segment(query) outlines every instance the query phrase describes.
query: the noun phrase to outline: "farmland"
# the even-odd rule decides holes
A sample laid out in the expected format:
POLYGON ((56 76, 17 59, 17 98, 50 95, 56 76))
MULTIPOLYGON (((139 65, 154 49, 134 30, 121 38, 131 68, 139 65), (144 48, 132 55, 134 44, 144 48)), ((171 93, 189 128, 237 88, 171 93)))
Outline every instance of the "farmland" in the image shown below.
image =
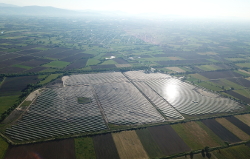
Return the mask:
POLYGON ((215 120, 218 122, 234 134, 239 138, 242 140, 249 140, 249 135, 244 132, 241 130, 236 126, 232 124, 227 120, 224 118, 219 118, 215 120))
POLYGON ((159 147, 152 137, 148 129, 147 128, 145 129, 136 130, 137 135, 139 138, 143 146, 143 147, 147 153, 150 158, 161 157, 165 155, 161 152, 161 151, 159 147))
POLYGON ((143 147, 140 141, 137 136, 135 131, 130 131, 126 132, 116 133, 112 134, 113 136, 114 141, 117 148, 118 153, 120 158, 122 159, 131 158, 148 158, 147 154, 143 148, 143 147))
POLYGON ((178 135, 171 126, 167 125, 166 126, 150 127, 149 130, 152 136, 152 137, 159 146, 161 150, 166 156, 177 153, 188 151, 190 151, 190 149, 186 144, 178 135))
POLYGON ((113 139, 111 134, 104 134, 106 135, 101 135, 93 137, 94 145, 96 152, 96 158, 99 159, 114 159, 119 158, 119 154, 118 153, 113 139), (108 148, 107 146, 108 144, 108 148))
POLYGON ((187 143, 190 148, 195 149, 201 149, 207 146, 212 147, 218 146, 219 144, 214 141, 211 136, 196 123, 194 122, 187 122, 189 123, 181 124, 172 125, 173 128, 185 142, 186 143, 187 143))
POLYGON ((250 120, 250 115, 248 114, 244 114, 246 115, 240 115, 234 116, 237 118, 249 126, 250 126, 250 122, 249 118, 250 120))
POLYGON ((95 154, 93 142, 93 139, 89 137, 84 137, 86 138, 75 138, 74 141, 75 145, 75 149, 76 159, 94 159, 96 155, 95 154))
POLYGON ((250 130, 249 115, 250 92, 249 55, 249 33, 247 27, 224 23, 219 26, 209 22, 198 23, 189 21, 155 20, 140 20, 136 18, 108 18, 103 15, 86 16, 82 18, 69 18, 41 17, 33 18, 28 16, 22 17, 0 17, 0 41, 0 113, 1 117, 0 132, 3 137, 1 144, 0 158, 30 158, 34 157, 47 158, 97 158, 154 158, 167 157, 188 154, 192 151, 200 151, 208 145, 212 150, 215 146, 221 148, 221 154, 216 150, 211 151, 212 155, 218 158, 238 156, 247 158, 248 147, 242 145, 234 146, 249 141, 250 130), (27 95, 40 88, 32 101, 24 101, 27 95), (221 31, 224 24, 227 29, 221 31))
POLYGON ((75 140, 70 139, 66 139, 68 140, 55 141, 37 144, 32 144, 24 146, 20 146, 10 147, 7 151, 5 157, 5 159, 10 159, 15 158, 19 159, 24 158, 28 158, 28 159, 41 157, 42 158, 61 158, 70 159, 75 158, 74 141, 75 140))
POLYGON ((208 127, 217 135, 223 140, 223 141, 232 143, 233 142, 239 142, 240 140, 240 139, 224 127, 221 125, 215 120, 211 119, 209 119, 201 121, 208 127))

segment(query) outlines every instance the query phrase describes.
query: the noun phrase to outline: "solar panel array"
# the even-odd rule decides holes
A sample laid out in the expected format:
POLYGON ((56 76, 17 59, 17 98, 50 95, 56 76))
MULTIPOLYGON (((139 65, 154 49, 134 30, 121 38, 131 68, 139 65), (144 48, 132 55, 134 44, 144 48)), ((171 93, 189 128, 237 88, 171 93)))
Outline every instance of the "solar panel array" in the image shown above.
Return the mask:
POLYGON ((195 86, 189 84, 181 81, 181 80, 173 78, 169 79, 162 79, 156 80, 146 81, 147 84, 161 96, 166 100, 176 109, 181 113, 191 115, 198 115, 212 113, 230 112, 234 110, 242 108, 238 103, 230 99, 218 96, 218 97, 205 96, 195 91, 195 86))
POLYGON ((129 81, 127 79, 122 73, 118 72, 112 72, 110 73, 105 73, 89 74, 85 74, 73 75, 65 81, 64 85, 69 86, 79 85, 88 84, 94 84, 107 83, 111 83, 116 82, 114 83, 123 82, 129 81))
POLYGON ((69 87, 53 89, 48 89, 41 93, 41 94, 31 106, 27 114, 23 116, 22 120, 20 120, 18 124, 6 129, 6 134, 11 136, 11 138, 18 140, 32 140, 72 134, 96 131, 102 130, 107 128, 103 119, 99 108, 97 104, 96 100, 93 95, 91 86, 83 86, 79 87, 69 87), (77 103, 77 97, 87 97, 92 100, 90 103, 82 104, 77 103))
POLYGON ((32 104, 27 112, 17 124, 12 126, 5 131, 11 138, 22 141, 25 140, 34 140, 42 138, 47 138, 59 136, 104 130, 108 128, 105 122, 118 125, 136 124, 162 122, 168 120, 184 119, 180 113, 191 115, 198 115, 211 113, 229 112, 242 107, 236 102, 206 91, 165 74, 157 73, 145 73, 142 71, 130 71, 123 74, 118 72, 91 74, 72 75, 64 81, 64 87, 60 88, 46 89, 40 94, 32 104), (80 104, 78 98, 89 99, 91 102, 80 104))
POLYGON ((129 82, 124 82, 122 83, 107 83, 103 84, 95 85, 94 86, 95 91, 107 117, 109 122, 113 124, 136 124, 141 123, 160 122, 164 121, 164 119, 160 114, 152 105, 134 86, 134 85, 129 82))
POLYGON ((134 84, 141 90, 143 94, 145 94, 152 103, 162 112, 165 116, 166 117, 170 119, 183 119, 183 116, 177 111, 163 98, 154 91, 144 82, 140 82, 134 81, 134 84))

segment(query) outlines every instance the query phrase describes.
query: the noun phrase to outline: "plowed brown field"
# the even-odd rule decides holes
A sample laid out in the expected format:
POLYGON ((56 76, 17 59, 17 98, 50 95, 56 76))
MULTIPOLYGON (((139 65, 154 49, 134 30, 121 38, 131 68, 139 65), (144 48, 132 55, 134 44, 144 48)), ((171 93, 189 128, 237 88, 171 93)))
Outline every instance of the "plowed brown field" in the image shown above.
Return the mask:
POLYGON ((186 144, 174 130, 170 125, 166 125, 162 126, 150 127, 148 128, 152 136, 152 137, 158 145, 163 153, 167 156, 191 150, 186 144))
POLYGON ((242 140, 249 140, 250 138, 250 136, 241 130, 233 124, 224 118, 217 118, 216 121, 220 123, 220 124, 226 128, 239 138, 242 140))
POLYGON ((237 118, 249 126, 250 126, 250 114, 245 114, 243 115, 236 115, 235 117, 237 118))
POLYGON ((67 140, 54 141, 41 143, 25 145, 17 146, 10 146, 6 153, 5 159, 41 159, 39 158, 46 159, 75 159, 75 153, 74 140, 72 139, 65 139, 67 140))

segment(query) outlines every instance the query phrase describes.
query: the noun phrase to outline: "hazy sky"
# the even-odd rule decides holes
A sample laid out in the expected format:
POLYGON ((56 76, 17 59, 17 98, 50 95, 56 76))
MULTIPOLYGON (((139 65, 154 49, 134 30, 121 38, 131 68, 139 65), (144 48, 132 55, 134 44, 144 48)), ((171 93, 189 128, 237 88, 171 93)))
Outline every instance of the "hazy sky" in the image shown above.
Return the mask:
POLYGON ((117 10, 124 11, 130 13, 138 13, 151 12, 167 14, 172 14, 192 16, 231 16, 249 18, 250 20, 250 0, 0 0, 0 3, 4 3, 13 4, 24 6, 30 5, 51 6, 68 9, 79 10, 91 9, 94 10, 117 10))

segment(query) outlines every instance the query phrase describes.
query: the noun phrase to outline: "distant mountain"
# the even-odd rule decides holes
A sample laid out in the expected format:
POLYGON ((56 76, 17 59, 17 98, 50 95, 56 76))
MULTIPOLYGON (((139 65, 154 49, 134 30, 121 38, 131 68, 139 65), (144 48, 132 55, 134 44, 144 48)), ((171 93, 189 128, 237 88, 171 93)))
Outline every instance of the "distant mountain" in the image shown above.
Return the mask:
POLYGON ((28 6, 20 7, 12 5, 5 4, 1 3, 0 6, 0 15, 23 15, 40 16, 74 16, 81 15, 84 13, 80 12, 71 10, 57 8, 44 6, 28 6))
POLYGON ((9 4, 1 3, 0 2, 0 7, 20 7, 18 6, 9 4))

